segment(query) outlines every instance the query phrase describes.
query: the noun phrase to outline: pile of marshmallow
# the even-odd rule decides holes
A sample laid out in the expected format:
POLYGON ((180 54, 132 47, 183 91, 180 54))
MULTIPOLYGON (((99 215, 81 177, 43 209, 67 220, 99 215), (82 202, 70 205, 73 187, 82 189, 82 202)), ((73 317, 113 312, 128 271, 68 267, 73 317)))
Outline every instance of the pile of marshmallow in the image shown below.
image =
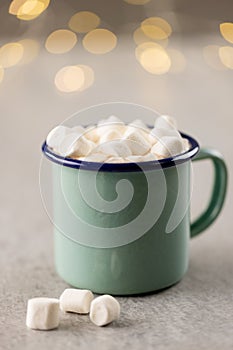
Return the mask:
POLYGON ((34 298, 28 300, 26 322, 27 327, 38 330, 50 330, 58 327, 60 322, 60 310, 64 312, 70 312, 80 314, 90 314, 90 319, 96 326, 104 326, 118 319, 120 315, 120 304, 115 298, 109 295, 103 295, 94 299, 93 293, 89 290, 76 289, 68 288, 61 294, 60 299, 50 298, 34 298))
POLYGON ((110 116, 109 118, 99 121, 97 125, 85 127, 77 126, 70 128, 63 126, 56 126, 48 135, 46 141, 48 147, 57 154, 63 157, 68 157, 82 161, 95 162, 120 163, 143 162, 157 160, 178 155, 189 150, 190 146, 188 140, 182 137, 178 130, 176 121, 173 117, 167 116, 161 116, 156 119, 153 128, 147 127, 142 120, 138 119, 128 124, 126 124, 118 118, 114 116, 110 116))

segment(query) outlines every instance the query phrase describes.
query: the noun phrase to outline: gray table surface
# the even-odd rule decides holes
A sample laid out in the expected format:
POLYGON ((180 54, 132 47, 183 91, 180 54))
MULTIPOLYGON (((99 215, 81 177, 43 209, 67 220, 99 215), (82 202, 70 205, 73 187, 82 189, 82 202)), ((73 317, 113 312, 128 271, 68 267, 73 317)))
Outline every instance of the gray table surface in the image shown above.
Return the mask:
MULTIPOLYGON (((232 13, 231 1, 223 1, 214 8, 209 0, 203 6, 198 2, 190 9, 175 2, 169 1, 153 10, 151 1, 148 12, 170 17, 174 25, 179 22, 181 27, 174 33, 173 46, 181 49, 187 60, 186 71, 177 75, 156 76, 152 78, 128 60, 127 50, 118 50, 115 57, 108 56, 110 61, 108 66, 82 52, 77 60, 76 51, 61 57, 51 56, 42 49, 39 57, 28 66, 16 67, 6 70, 4 81, 0 84, 1 136, 1 191, 0 214, 1 225, 0 244, 0 349, 94 349, 233 349, 233 283, 232 186, 230 178, 228 195, 225 207, 218 220, 204 234, 190 241, 190 264, 188 272, 180 283, 162 292, 144 296, 118 298, 122 308, 120 320, 104 328, 99 328, 90 323, 88 317, 63 313, 59 329, 47 332, 33 331, 26 328, 25 321, 27 298, 39 296, 58 297, 67 286, 56 274, 53 263, 53 245, 52 226, 42 205, 39 186, 40 146, 49 129, 80 109, 98 103, 113 101, 125 101, 139 103, 175 116, 179 122, 180 128, 196 136, 202 145, 214 146, 224 154, 230 173, 233 167, 232 154, 232 84, 233 78, 232 71, 216 71, 205 63, 202 52, 204 46, 214 43, 227 45, 217 32, 220 21, 229 20, 228 13, 232 13), (57 92, 53 84, 54 74, 62 65, 86 60, 98 71, 96 84, 88 91, 67 96, 57 92), (118 66, 119 74, 110 69, 120 60, 125 62, 125 67, 118 66), (171 9, 176 10, 177 18, 171 15, 171 9), (106 78, 104 74, 105 69, 109 72, 106 78), (124 76, 124 81, 119 77, 124 76)), ((44 16, 41 21, 19 25, 15 19, 7 19, 7 1, 3 1, 1 15, 1 44, 24 37, 36 37, 42 45, 46 36, 52 29, 64 26, 65 21, 79 8, 72 1, 60 2, 57 16, 44 16)), ((211 184, 211 167, 207 164, 194 165, 194 189, 192 203, 193 217, 202 210, 207 202, 211 184)), ((57 13, 54 2, 48 13, 57 13)), ((137 12, 140 19, 144 16, 137 12)), ((87 7, 91 9, 90 0, 87 7)))

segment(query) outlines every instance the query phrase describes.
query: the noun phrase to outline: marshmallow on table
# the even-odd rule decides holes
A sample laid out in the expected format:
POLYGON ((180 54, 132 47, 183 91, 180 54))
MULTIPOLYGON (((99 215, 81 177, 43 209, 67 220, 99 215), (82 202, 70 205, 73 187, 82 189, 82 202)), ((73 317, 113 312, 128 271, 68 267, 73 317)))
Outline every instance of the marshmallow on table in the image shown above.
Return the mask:
POLYGON ((165 115, 161 115, 163 116, 158 117, 155 122, 154 127, 157 128, 174 129, 178 128, 177 127, 177 124, 175 119, 173 117, 165 115))
POLYGON ((72 312, 80 314, 88 314, 90 311, 90 306, 92 301, 94 297, 92 292, 88 290, 85 290, 68 288, 64 290, 60 297, 60 309, 63 311, 68 312, 72 312))
POLYGON ((109 295, 102 295, 93 300, 91 304, 90 313, 90 319, 94 324, 98 326, 102 326, 106 325, 119 318, 120 314, 120 305, 117 300, 113 297, 109 295))
POLYGON ((108 142, 98 145, 97 147, 94 151, 94 153, 102 153, 109 156, 123 157, 124 158, 130 155, 132 155, 132 153, 127 143, 123 140, 115 140, 113 141, 108 142))
POLYGON ((79 157, 80 156, 85 156, 91 152, 91 150, 95 147, 94 143, 87 139, 83 136, 77 133, 71 133, 67 135, 66 135, 63 140, 60 144, 58 148, 59 154, 64 157, 69 156, 79 157))
POLYGON ((54 298, 34 298, 28 300, 27 309, 26 323, 27 327, 34 329, 43 330, 48 330, 53 329, 58 327, 60 319, 59 316, 59 300, 54 298))
POLYGON ((151 147, 151 145, 149 141, 145 136, 140 130, 135 130, 128 129, 125 133, 123 139, 127 141, 128 145, 131 150, 133 155, 143 155, 149 151, 151 147))
POLYGON ((182 139, 172 136, 164 136, 152 147, 151 152, 163 158, 164 158, 177 155, 183 152, 184 150, 182 139))
POLYGON ((46 142, 49 147, 53 149, 57 149, 64 138, 69 132, 70 134, 70 129, 64 126, 60 125, 58 126, 57 126, 49 132, 49 133, 46 139, 46 142))

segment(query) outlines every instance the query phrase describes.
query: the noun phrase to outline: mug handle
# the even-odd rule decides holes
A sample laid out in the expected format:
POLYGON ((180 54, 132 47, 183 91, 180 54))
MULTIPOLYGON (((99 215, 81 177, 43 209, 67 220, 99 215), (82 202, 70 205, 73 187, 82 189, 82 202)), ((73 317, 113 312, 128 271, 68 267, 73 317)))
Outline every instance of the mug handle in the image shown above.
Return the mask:
POLYGON ((212 161, 214 168, 214 181, 213 188, 210 200, 207 207, 203 213, 191 224, 191 237, 194 237, 200 233, 212 224, 220 213, 222 209, 225 199, 226 195, 227 183, 227 169, 226 164, 221 154, 217 151, 213 149, 209 148, 202 148, 197 155, 193 160, 194 161, 209 159, 212 161))

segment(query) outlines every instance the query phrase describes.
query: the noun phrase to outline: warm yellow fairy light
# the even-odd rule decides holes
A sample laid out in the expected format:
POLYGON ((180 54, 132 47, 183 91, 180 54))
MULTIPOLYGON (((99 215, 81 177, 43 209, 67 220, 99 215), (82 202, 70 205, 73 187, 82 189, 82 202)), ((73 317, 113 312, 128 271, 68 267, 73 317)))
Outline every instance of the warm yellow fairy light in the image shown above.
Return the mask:
POLYGON ((169 71, 169 72, 174 73, 180 73, 184 71, 186 67, 186 60, 183 54, 183 53, 176 49, 167 49, 167 53, 169 56, 171 61, 171 65, 169 71))
POLYGON ((75 33, 69 30, 64 29, 60 29, 53 32, 49 35, 46 41, 45 46, 47 50, 51 53, 56 54, 61 54, 65 53, 69 51, 74 47, 77 42, 77 37, 75 33))
POLYGON ((4 76, 4 69, 1 65, 0 67, 0 84, 3 80, 4 76))
POLYGON ((153 49, 154 47, 154 49, 163 50, 163 47, 157 43, 153 42, 147 42, 143 43, 137 46, 135 50, 135 55, 138 61, 140 62, 141 58, 141 54, 145 51, 149 49, 153 49))
POLYGON ((221 61, 219 56, 219 52, 220 46, 216 45, 209 45, 203 48, 203 56, 206 63, 212 68, 216 70, 226 70, 226 68, 221 61))
POLYGON ((220 26, 220 31, 224 39, 231 43, 233 43, 233 23, 231 22, 224 22, 226 23, 221 23, 220 26))
POLYGON ((29 0, 31 1, 26 1, 20 8, 17 14, 17 16, 36 16, 41 13, 44 9, 44 4, 41 2, 37 0, 29 0))
POLYGON ((149 38, 155 40, 162 40, 167 38, 168 36, 166 32, 161 28, 157 26, 153 25, 142 25, 141 28, 144 34, 149 38))
POLYGON ((17 16, 19 19, 28 21, 33 19, 37 17, 43 12, 46 10, 49 5, 50 1, 51 0, 13 0, 10 5, 9 9, 9 13, 17 16))
POLYGON ((85 77, 84 74, 83 69, 77 66, 67 66, 65 67, 64 67, 58 71, 55 77, 55 84, 58 90, 62 91, 63 92, 73 92, 77 91, 82 88, 83 85, 85 81, 85 77))
POLYGON ((94 72, 92 68, 86 65, 77 65, 77 67, 81 68, 84 74, 84 82, 79 91, 82 91, 87 89, 91 86, 93 85, 95 76, 94 77, 94 72))
POLYGON ((78 90, 83 86, 85 78, 84 75, 83 71, 80 67, 74 66, 68 66, 64 67, 58 71, 55 77, 55 84, 58 90, 62 91, 63 92, 73 92, 78 90))
POLYGON ((220 59, 224 66, 225 66, 230 69, 233 69, 233 47, 228 46, 224 46, 219 48, 219 55, 220 59))
POLYGON ((17 15, 18 12, 21 6, 24 6, 22 5, 28 1, 29 0, 13 0, 10 4, 9 9, 9 13, 13 15, 17 15))
POLYGON ((87 34, 86 35, 83 40, 83 45, 86 50, 94 54, 103 54, 107 53, 111 51, 116 47, 117 43, 117 38, 115 34, 110 31, 106 29, 96 29, 91 31, 87 34))
MULTIPOLYGON (((166 33, 166 37, 168 37, 171 35, 172 31, 171 25, 164 19, 160 17, 148 17, 150 18, 146 18, 141 24, 141 27, 142 29, 146 27, 144 26, 153 26, 159 28, 165 33, 166 33)), ((148 32, 150 32, 151 28, 149 28, 148 32)), ((156 34, 156 29, 155 32, 156 34)))
POLYGON ((18 41, 18 43, 23 46, 23 56, 19 63, 20 65, 23 64, 28 64, 34 60, 38 55, 40 46, 38 42, 36 40, 30 39, 25 39, 18 41))
POLYGON ((55 77, 55 84, 58 90, 64 92, 75 92, 79 91, 80 92, 87 89, 88 88, 94 83, 94 72, 92 68, 86 65, 83 65, 79 64, 81 65, 69 66, 64 67, 58 71, 55 77))
POLYGON ((140 63, 145 70, 152 74, 160 75, 168 72, 171 66, 171 62, 170 58, 164 49, 158 48, 148 48, 141 53, 140 58, 140 63))
POLYGON ((80 11, 71 17, 68 24, 71 30, 72 30, 78 33, 86 33, 96 28, 100 25, 100 18, 95 13, 87 11, 80 11))
MULTIPOLYGON (((134 31, 133 36, 134 42, 138 45, 147 42, 152 40, 146 36, 141 27, 139 27, 134 31)), ((158 40, 159 44, 164 47, 166 47, 168 44, 168 38, 162 40, 158 40)))
POLYGON ((134 5, 142 5, 146 4, 152 0, 124 0, 126 3, 134 5))
POLYGON ((18 63, 19 63, 23 56, 24 51, 23 46, 19 43, 14 42, 12 43, 8 43, 1 47, 0 52, 0 66, 2 66, 4 68, 10 67, 15 65, 18 63))

